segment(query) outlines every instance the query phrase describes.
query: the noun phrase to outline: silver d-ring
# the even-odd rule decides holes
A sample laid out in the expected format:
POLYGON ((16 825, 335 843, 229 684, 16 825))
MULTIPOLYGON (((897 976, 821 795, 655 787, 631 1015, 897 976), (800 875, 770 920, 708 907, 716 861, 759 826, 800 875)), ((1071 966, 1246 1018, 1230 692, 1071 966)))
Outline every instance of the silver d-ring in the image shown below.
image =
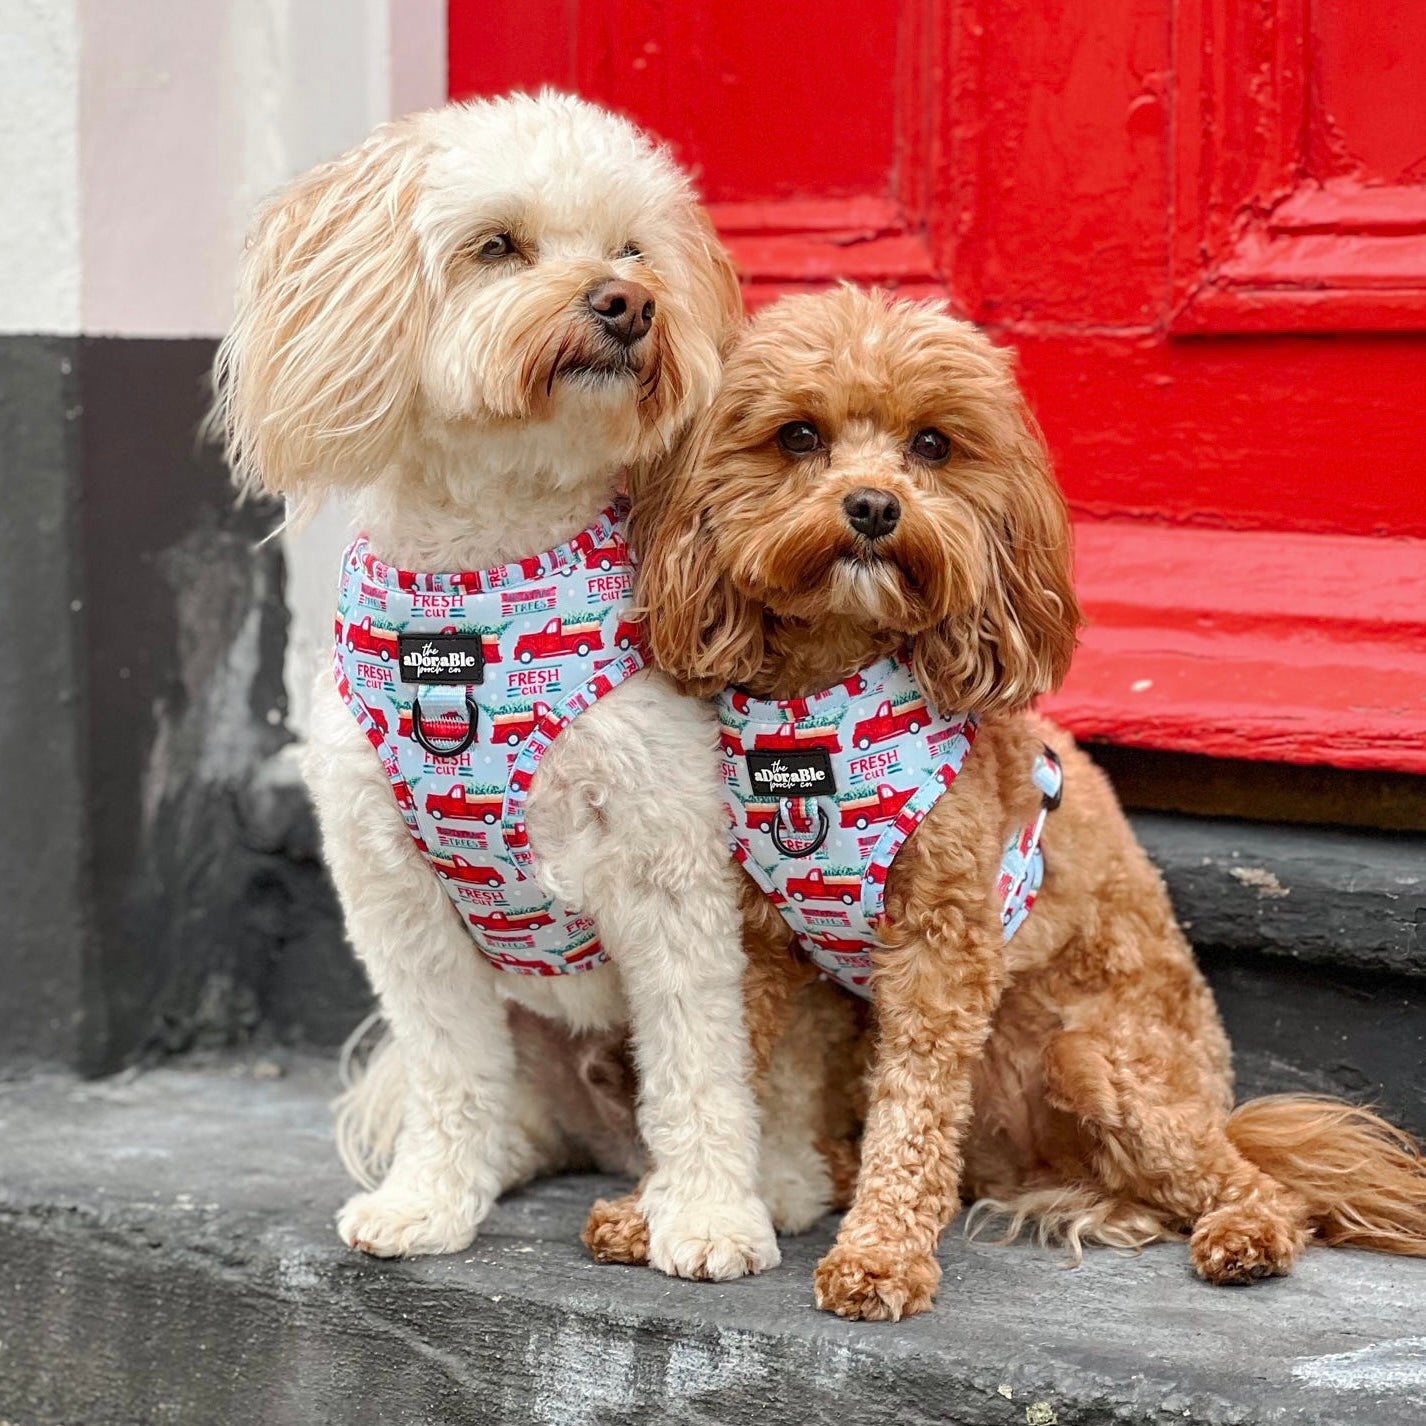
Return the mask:
POLYGON ((787 857, 802 858, 812 855, 821 848, 829 832, 830 825, 826 810, 817 803, 818 827, 815 839, 807 846, 800 848, 789 847, 782 840, 779 829, 780 818, 774 817, 770 829, 770 835, 776 849, 787 857))
POLYGON ((435 757, 446 759, 457 757, 472 745, 476 735, 478 708, 471 696, 467 694, 465 701, 468 718, 468 725, 465 733, 458 743, 447 746, 440 746, 429 739, 423 727, 419 697, 412 702, 412 732, 419 744, 435 757))

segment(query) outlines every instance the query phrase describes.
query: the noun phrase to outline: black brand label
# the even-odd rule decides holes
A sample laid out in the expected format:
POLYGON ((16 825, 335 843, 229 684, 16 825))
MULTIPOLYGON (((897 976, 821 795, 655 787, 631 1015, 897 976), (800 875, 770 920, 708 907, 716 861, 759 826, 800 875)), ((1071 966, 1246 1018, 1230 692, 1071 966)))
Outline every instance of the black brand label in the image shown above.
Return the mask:
POLYGON ((836 789, 830 753, 826 749, 815 748, 803 750, 749 750, 746 755, 750 780, 754 790, 769 796, 782 797, 811 797, 834 794, 836 789))
POLYGON ((398 636, 400 677, 404 683, 463 685, 483 683, 484 659, 482 640, 480 635, 441 634, 402 634, 398 636))

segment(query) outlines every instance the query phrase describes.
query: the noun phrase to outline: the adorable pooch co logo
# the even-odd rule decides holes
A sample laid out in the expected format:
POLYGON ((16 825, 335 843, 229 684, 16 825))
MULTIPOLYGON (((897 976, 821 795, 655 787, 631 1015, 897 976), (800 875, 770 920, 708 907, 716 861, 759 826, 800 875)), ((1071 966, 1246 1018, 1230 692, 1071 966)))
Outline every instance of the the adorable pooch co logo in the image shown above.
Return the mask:
POLYGON ((816 797, 835 793, 836 786, 830 754, 824 749, 786 750, 752 749, 746 753, 749 778, 754 791, 777 797, 816 797))
POLYGON ((399 638, 399 667, 403 683, 468 685, 483 683, 485 661, 482 640, 479 635, 443 634, 401 634, 399 638))

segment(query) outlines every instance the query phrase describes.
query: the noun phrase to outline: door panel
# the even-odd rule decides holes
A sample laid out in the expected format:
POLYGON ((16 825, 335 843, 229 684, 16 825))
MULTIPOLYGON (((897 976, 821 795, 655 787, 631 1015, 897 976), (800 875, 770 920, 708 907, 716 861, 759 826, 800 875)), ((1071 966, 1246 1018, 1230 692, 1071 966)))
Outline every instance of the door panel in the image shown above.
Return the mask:
POLYGON ((1278 0, 1246 7, 1233 0, 1181 0, 1178 30, 1178 204, 1175 330, 1180 332, 1426 330, 1426 8, 1412 0, 1278 0))
POLYGON ((1426 565, 1426 37, 1423 0, 815 0, 756 6, 749 0, 529 0, 515 8, 450 0, 452 95, 550 83, 575 88, 650 125, 693 170, 742 271, 749 305, 844 278, 942 297, 1019 352, 1021 373, 1083 532, 1090 628, 1059 710, 1090 736, 1229 755, 1420 769, 1402 749, 1426 744, 1426 664, 1408 657, 1388 584, 1426 565), (1234 700, 1215 697, 1212 627, 1236 604, 1244 611, 1221 655, 1233 671, 1234 700), (1333 618, 1314 616, 1324 563, 1341 560, 1361 576, 1333 583, 1333 618), (1258 575, 1270 535, 1290 531, 1266 581, 1258 575), (1392 581, 1372 579, 1377 549, 1392 581))

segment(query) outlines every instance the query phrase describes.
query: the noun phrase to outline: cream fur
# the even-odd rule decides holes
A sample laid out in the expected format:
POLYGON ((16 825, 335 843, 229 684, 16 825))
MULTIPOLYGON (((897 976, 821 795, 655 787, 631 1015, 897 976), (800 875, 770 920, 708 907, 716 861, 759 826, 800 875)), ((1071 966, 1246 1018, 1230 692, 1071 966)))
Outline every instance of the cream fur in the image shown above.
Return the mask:
MULTIPOLYGON (((589 525, 628 469, 654 463, 715 392, 721 342, 740 314, 734 275, 678 169, 625 121, 575 99, 546 94, 456 106, 382 126, 365 144, 309 175, 263 210, 243 265, 236 321, 218 356, 218 411, 237 480, 286 495, 298 516, 336 488, 354 492, 358 520, 378 558, 414 570, 477 569, 550 547, 589 525), (657 297, 657 317, 628 371, 610 364, 585 296, 612 276, 642 283, 657 297), (480 245, 494 235, 511 234, 516 256, 489 263, 480 245)), ((349 1091, 338 1117, 342 1143, 356 1175, 385 1174, 346 1205, 338 1222, 344 1240, 380 1257, 463 1249, 501 1191, 585 1154, 518 1066, 506 1005, 511 999, 580 1031, 630 1025, 641 1082, 639 1124, 653 1164, 644 1197, 653 1263, 672 1274, 723 1279, 776 1264, 779 1250, 756 1187, 758 1134, 741 1000, 742 960, 735 884, 727 858, 711 714, 654 672, 636 676, 573 723, 544 757, 527 803, 532 845, 545 884, 593 914, 613 965, 551 980, 500 973, 482 959, 405 828, 380 763, 324 672, 319 675, 304 763, 350 938, 378 994, 392 1040, 349 1091)))

